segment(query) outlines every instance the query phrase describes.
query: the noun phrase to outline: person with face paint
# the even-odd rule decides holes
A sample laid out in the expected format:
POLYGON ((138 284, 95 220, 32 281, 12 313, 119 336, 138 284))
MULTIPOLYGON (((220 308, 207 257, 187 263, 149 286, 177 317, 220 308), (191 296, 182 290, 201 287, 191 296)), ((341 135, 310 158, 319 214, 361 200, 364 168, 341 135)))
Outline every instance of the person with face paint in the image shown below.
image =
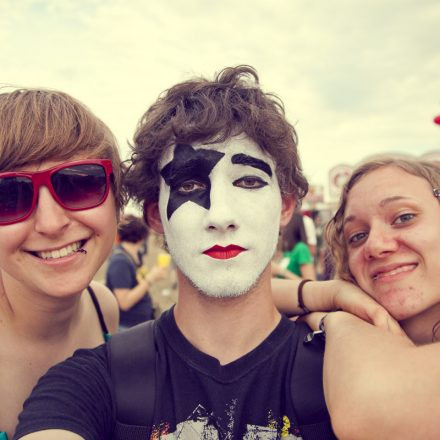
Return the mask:
POLYGON ((80 347, 91 348, 103 343, 108 334, 118 329, 118 310, 116 301, 110 291, 92 279, 107 257, 115 237, 118 210, 122 205, 121 178, 121 163, 115 139, 109 129, 80 102, 62 92, 39 89, 20 89, 7 92, 4 88, 0 94, 0 396, 0 439, 12 437, 24 401, 41 375, 51 366, 65 359, 80 347))
MULTIPOLYGON (((23 407, 16 439, 82 439, 129 438, 209 438, 216 439, 239 438, 334 438, 323 396, 322 381, 323 341, 318 338, 311 344, 302 344, 310 329, 303 323, 296 323, 280 315, 271 292, 271 261, 278 242, 280 227, 287 224, 295 207, 307 191, 307 183, 302 173, 296 147, 296 132, 286 120, 281 102, 273 95, 260 90, 256 71, 248 65, 225 69, 212 81, 200 77, 177 85, 165 92, 142 116, 135 135, 131 165, 125 182, 130 195, 143 206, 144 216, 150 227, 165 236, 166 246, 177 268, 179 302, 155 323, 156 369, 156 396, 152 424, 147 430, 119 423, 116 417, 115 393, 111 379, 108 344, 93 350, 80 350, 70 359, 51 369, 41 380, 23 407), (308 362, 297 363, 305 353, 308 362)), ((349 296, 344 288, 351 284, 334 281, 327 283, 308 283, 299 306, 295 295, 278 292, 277 305, 281 307, 284 301, 293 303, 298 314, 306 306, 316 310, 338 307, 342 298, 349 296), (313 289, 322 293, 318 309, 313 289)), ((361 313, 368 319, 387 325, 387 315, 371 299, 361 313)), ((291 282, 295 291, 299 283, 291 282)))

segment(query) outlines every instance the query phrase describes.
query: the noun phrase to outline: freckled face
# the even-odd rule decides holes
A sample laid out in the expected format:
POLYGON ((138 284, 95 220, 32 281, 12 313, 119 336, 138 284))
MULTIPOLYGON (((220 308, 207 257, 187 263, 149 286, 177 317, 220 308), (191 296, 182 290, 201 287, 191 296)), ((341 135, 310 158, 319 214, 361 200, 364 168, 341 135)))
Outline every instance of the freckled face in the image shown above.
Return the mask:
POLYGON ((234 137, 225 142, 206 146, 201 144, 187 145, 179 144, 170 148, 162 160, 159 208, 166 239, 171 254, 179 269, 199 291, 214 297, 230 297, 246 293, 256 282, 269 263, 275 251, 280 223, 281 197, 273 162, 254 142, 245 137, 234 137))
POLYGON ((438 251, 440 240, 440 205, 429 184, 425 179, 409 174, 399 168, 388 166, 369 173, 358 182, 349 193, 344 222, 344 234, 347 245, 349 267, 358 284, 389 311, 396 319, 401 320, 415 316, 440 302, 440 260, 438 251))

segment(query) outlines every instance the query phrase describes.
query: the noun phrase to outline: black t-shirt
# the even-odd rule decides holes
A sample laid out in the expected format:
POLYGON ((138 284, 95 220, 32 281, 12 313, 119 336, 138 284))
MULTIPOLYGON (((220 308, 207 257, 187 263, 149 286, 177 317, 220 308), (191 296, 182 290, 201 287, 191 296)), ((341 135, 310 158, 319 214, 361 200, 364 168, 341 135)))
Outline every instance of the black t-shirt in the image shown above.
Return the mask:
MULTIPOLYGON (((299 438, 296 403, 292 402, 291 384, 297 346, 303 342, 298 339, 300 325, 283 318, 275 329, 257 348, 235 361, 223 366, 214 358, 198 350, 187 341, 176 325, 172 309, 163 314, 159 320, 156 338, 158 350, 158 360, 156 364, 157 394, 152 433, 151 438, 220 439, 299 438)), ((78 350, 73 357, 54 367, 42 378, 25 404, 17 430, 16 438, 43 429, 68 429, 89 440, 111 439, 115 423, 115 410, 113 391, 109 371, 106 345, 92 350, 78 350)), ((320 370, 304 371, 304 375, 313 375, 322 390, 322 360, 320 370)), ((310 399, 311 396, 301 391, 297 399, 310 399)))

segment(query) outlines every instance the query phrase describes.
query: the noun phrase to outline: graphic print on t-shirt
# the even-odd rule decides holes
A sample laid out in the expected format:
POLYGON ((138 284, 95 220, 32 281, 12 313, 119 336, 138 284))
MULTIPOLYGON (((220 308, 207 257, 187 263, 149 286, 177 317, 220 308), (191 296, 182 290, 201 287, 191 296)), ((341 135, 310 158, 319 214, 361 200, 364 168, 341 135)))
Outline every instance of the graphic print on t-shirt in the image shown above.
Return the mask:
MULTIPOLYGON (((223 420, 205 409, 202 405, 198 405, 191 414, 185 421, 178 423, 174 432, 170 432, 170 424, 165 422, 154 426, 149 440, 173 440, 177 439, 194 440, 233 440, 234 416, 234 411, 236 404, 236 399, 233 400, 226 412, 227 416, 227 420, 223 420)), ((289 418, 285 416, 278 420, 269 412, 267 420, 267 426, 262 426, 250 424, 246 424, 246 431, 241 439, 246 440, 274 440, 282 438, 288 440, 303 440, 297 428, 292 427, 289 418)))

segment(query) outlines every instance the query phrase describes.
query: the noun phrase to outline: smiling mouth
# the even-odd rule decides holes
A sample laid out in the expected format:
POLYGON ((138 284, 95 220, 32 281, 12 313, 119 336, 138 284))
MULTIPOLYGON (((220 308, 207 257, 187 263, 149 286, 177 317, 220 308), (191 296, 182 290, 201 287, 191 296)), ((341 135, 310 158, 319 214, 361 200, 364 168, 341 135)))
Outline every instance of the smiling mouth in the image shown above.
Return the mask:
POLYGON ((373 281, 376 281, 382 278, 389 277, 391 277, 399 274, 400 273, 409 272, 413 270, 417 265, 418 264, 412 263, 414 264, 409 264, 403 265, 390 271, 380 272, 376 274, 372 277, 373 281))
POLYGON ((204 251, 203 254, 204 254, 212 258, 219 259, 227 259, 234 258, 242 252, 247 250, 237 245, 229 245, 225 247, 220 246, 216 245, 204 251))
POLYGON ((70 244, 66 246, 55 250, 43 251, 37 251, 29 252, 33 255, 37 257, 45 260, 52 259, 57 259, 72 255, 72 254, 76 253, 79 249, 83 247, 87 240, 81 240, 70 244))

